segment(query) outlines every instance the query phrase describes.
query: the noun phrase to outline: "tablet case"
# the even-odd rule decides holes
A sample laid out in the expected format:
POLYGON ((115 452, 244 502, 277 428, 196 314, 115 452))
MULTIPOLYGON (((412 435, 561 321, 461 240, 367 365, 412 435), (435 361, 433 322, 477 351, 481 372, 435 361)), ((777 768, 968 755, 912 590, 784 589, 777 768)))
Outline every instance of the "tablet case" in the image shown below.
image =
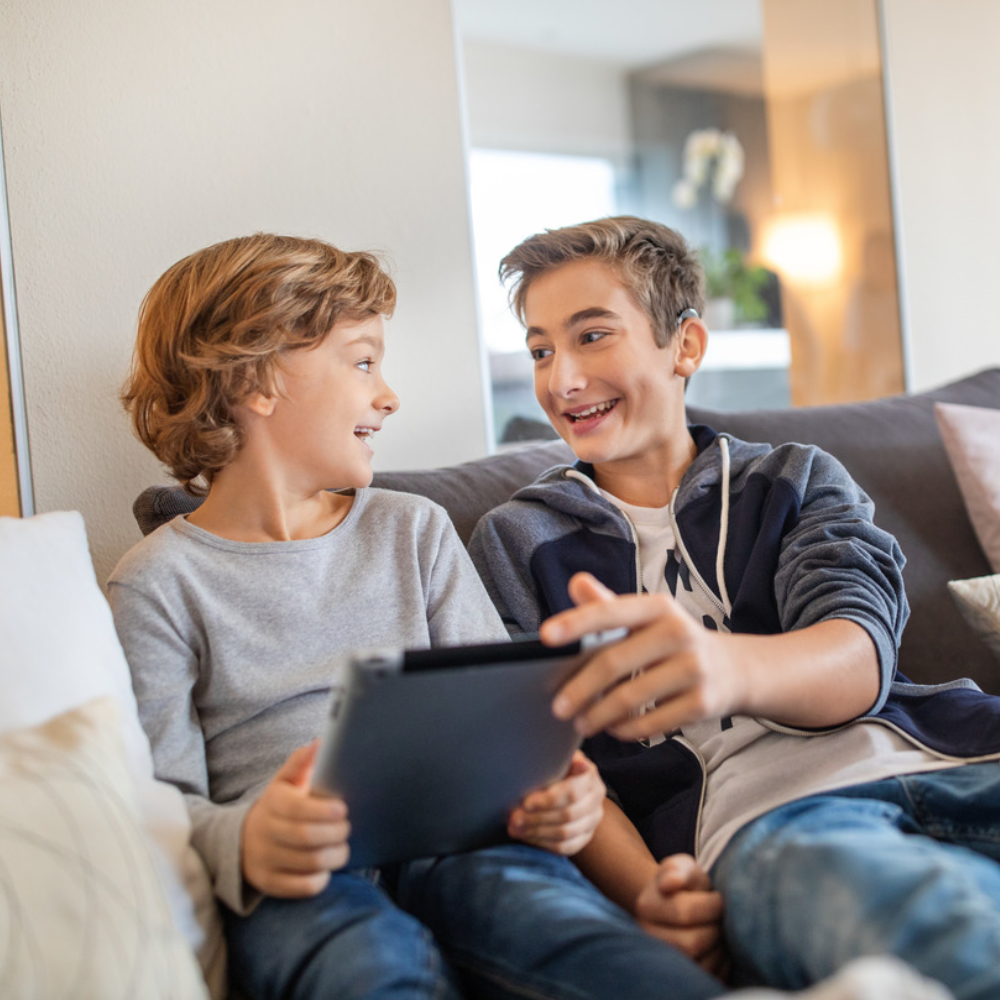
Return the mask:
POLYGON ((506 840, 507 814, 528 791, 563 776, 580 739, 570 722, 557 720, 550 710, 555 689, 590 655, 577 645, 553 650, 532 639, 506 643, 416 651, 382 651, 355 656, 347 663, 345 684, 332 694, 330 722, 319 751, 313 782, 316 791, 341 795, 349 807, 351 868, 384 865, 394 861, 466 850, 506 840))

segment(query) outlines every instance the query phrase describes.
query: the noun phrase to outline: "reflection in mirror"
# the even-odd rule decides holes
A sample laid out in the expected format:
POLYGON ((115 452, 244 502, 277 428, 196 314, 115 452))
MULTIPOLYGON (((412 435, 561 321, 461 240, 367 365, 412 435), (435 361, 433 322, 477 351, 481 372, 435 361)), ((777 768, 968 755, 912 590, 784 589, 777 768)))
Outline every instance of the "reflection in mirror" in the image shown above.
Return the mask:
POLYGON ((3 158, 2 141, 0 136, 0 516, 28 516, 34 512, 30 480, 25 416, 14 291, 13 271, 3 158))
POLYGON ((490 357, 496 437, 501 442, 517 436, 524 417, 540 419, 522 330, 508 312, 496 275, 501 256, 530 233, 615 213, 638 214, 673 226, 700 250, 708 277, 706 318, 711 334, 707 360, 689 386, 689 402, 724 409, 775 407, 864 398, 903 389, 897 293, 875 0, 702 0, 634 0, 583 7, 568 0, 453 0, 464 64, 470 187, 483 337, 490 357))
POLYGON ((904 391, 904 377, 878 19, 876 0, 764 0, 764 74, 775 205, 758 234, 760 252, 781 272, 786 324, 792 337, 791 396, 796 405, 865 399, 904 391))

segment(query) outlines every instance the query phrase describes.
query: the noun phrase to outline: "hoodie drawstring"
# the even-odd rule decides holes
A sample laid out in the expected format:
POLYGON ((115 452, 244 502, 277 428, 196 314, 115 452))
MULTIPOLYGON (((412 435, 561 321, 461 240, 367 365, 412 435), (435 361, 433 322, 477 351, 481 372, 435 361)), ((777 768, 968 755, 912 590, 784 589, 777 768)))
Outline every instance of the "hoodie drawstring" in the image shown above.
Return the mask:
POLYGON ((717 550, 716 565, 716 575, 720 595, 727 618, 731 617, 732 607, 728 594, 724 577, 724 557, 728 531, 729 510, 730 458, 728 440, 723 434, 718 437, 722 455, 722 487, 719 542, 717 550))

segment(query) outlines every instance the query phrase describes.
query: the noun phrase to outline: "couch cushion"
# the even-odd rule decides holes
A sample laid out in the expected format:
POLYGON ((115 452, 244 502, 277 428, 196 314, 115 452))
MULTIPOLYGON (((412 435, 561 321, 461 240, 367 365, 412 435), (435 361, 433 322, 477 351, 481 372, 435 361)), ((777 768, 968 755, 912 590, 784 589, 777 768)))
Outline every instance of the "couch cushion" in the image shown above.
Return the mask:
POLYGON ((215 996, 224 990, 225 954, 221 923, 205 868, 189 843, 190 821, 181 794, 175 787, 155 780, 148 741, 140 725, 128 667, 114 628, 110 609, 96 581, 82 517, 78 512, 55 512, 24 519, 0 517, 0 634, 3 638, 0 659, 0 733, 36 725, 98 697, 111 696, 120 707, 126 756, 135 783, 141 815, 177 923, 197 952, 215 996))
POLYGON ((944 444, 976 535, 994 571, 1000 574, 1000 410, 939 402, 935 404, 935 413, 944 444))
POLYGON ((149 851, 122 738, 121 710, 115 698, 107 696, 84 704, 38 726, 0 735, 0 818, 3 891, 0 896, 0 994, 25 1000, 47 1000, 58 996, 92 998, 128 997, 132 1000, 207 999, 205 985, 193 954, 174 922, 149 851))
POLYGON ((949 582, 949 589, 963 615, 973 630, 992 651, 1000 659, 1000 573, 989 576, 949 582))
POLYGON ((575 460, 572 452, 563 441, 530 444, 503 451, 495 455, 441 469, 377 473, 373 482, 376 487, 419 493, 438 503, 447 510, 463 542, 467 544, 477 522, 486 511, 505 502, 519 489, 553 466, 575 460))

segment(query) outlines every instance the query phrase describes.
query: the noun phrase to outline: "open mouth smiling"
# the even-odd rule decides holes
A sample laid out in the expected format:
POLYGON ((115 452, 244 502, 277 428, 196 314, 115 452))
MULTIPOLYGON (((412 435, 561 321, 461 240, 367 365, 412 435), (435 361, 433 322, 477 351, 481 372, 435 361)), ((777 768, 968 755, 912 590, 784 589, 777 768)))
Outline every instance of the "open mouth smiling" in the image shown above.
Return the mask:
POLYGON ((363 442, 370 445, 377 430, 376 428, 368 427, 356 427, 353 434, 363 442))
POLYGON ((616 406, 619 400, 617 398, 599 403, 593 405, 585 409, 573 412, 568 412, 564 414, 572 423, 576 423, 583 422, 604 416, 616 406))

